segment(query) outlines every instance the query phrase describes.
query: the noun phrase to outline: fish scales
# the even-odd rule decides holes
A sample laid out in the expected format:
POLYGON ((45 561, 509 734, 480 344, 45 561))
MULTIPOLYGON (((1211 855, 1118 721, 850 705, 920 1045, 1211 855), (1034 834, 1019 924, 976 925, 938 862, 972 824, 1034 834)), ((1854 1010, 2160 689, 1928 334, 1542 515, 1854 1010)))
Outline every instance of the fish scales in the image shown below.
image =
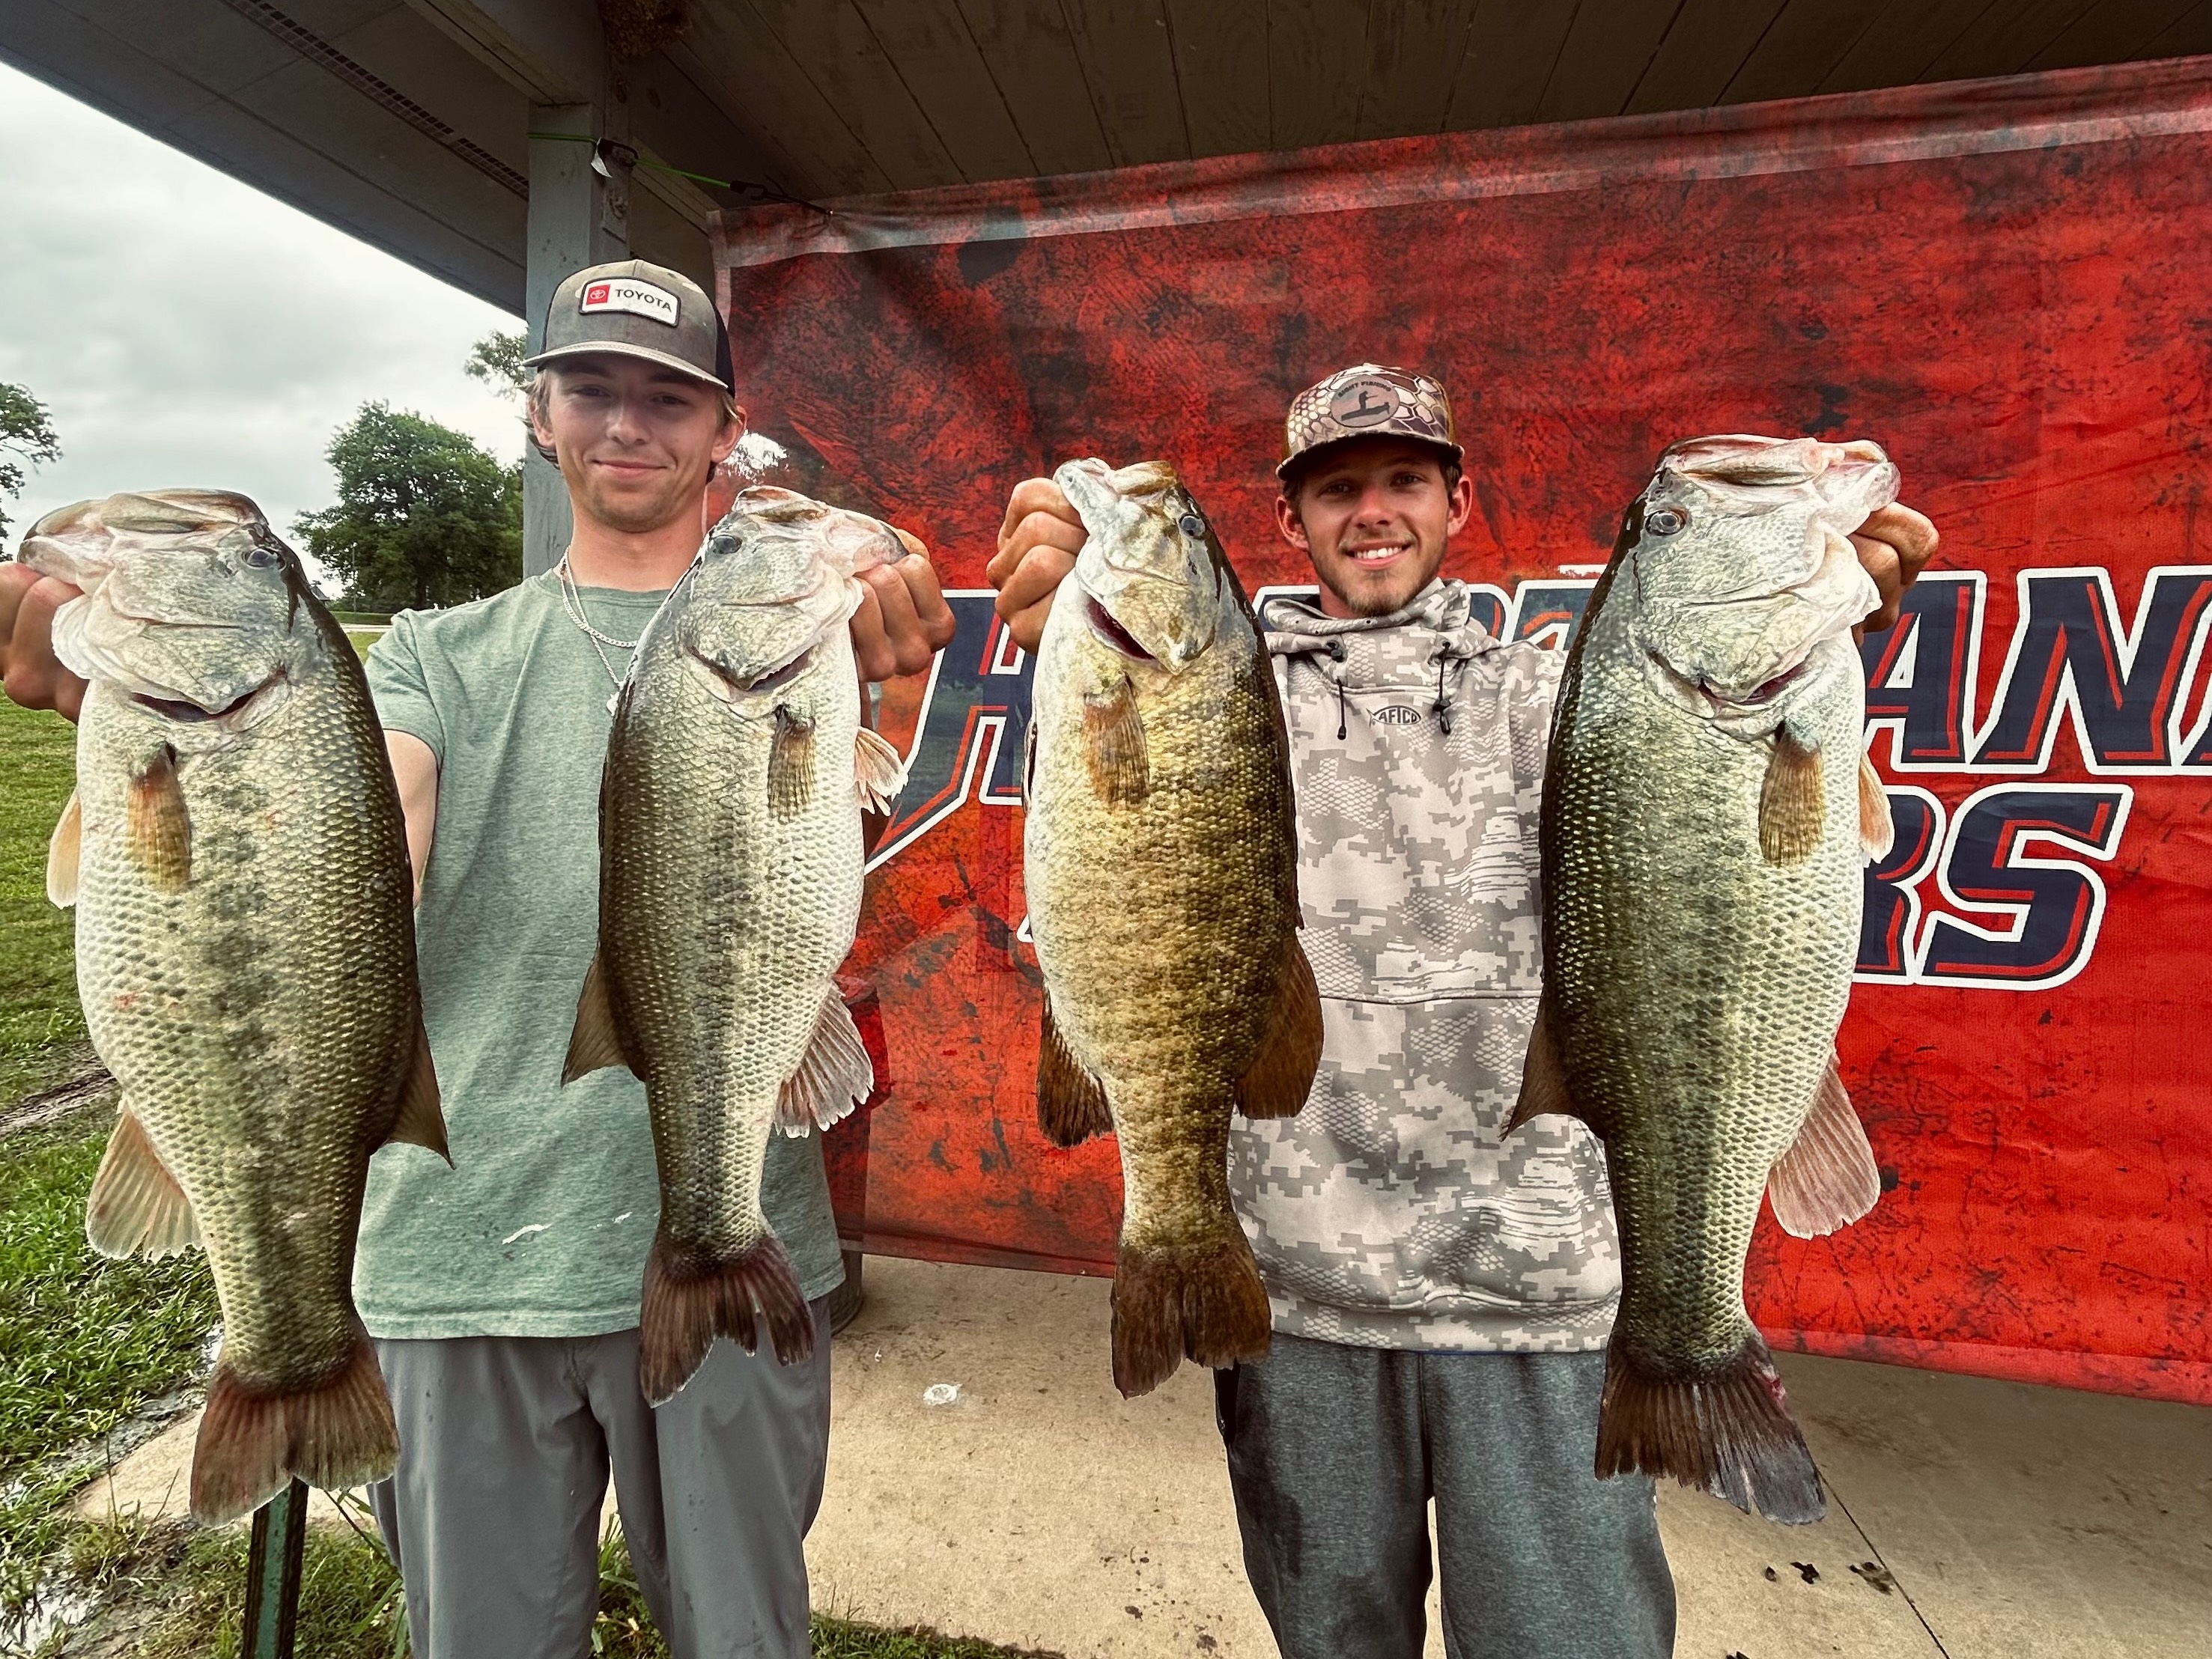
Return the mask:
POLYGON ((1196 1217, 1218 1218, 1228 1203, 1225 1163, 1196 1156, 1222 1139, 1228 1088, 1248 1066, 1265 1031, 1280 967, 1283 877, 1272 836, 1252 832, 1284 817, 1287 785, 1260 678, 1273 685, 1262 660, 1213 652, 1141 699, 1151 789, 1140 811, 1112 808, 1093 790, 1080 742, 1054 742, 1054 731, 1080 727, 1081 707, 1067 708, 1068 684, 1118 678, 1127 663, 1103 642, 1077 634, 1075 676, 1040 685, 1032 700, 1041 733, 1033 799, 1050 852, 1041 860, 1031 916, 1059 977, 1081 981, 1093 989, 1054 1001, 1057 1027, 1079 1056, 1091 1057, 1114 1103, 1126 1180, 1122 1242, 1139 1246, 1182 1237, 1196 1217))
POLYGON ((1266 1296, 1227 1190, 1226 1139, 1231 1109, 1285 1115, 1303 1104, 1319 1058, 1319 1002, 1296 931, 1295 839, 1285 732, 1271 671, 1242 592, 1195 504, 1160 463, 1113 471, 1092 461, 1061 467, 1058 477, 1091 534, 1049 616, 1033 684, 1024 866, 1030 915, 1049 1005, 1040 1069, 1040 1112, 1048 1136, 1066 1145, 1111 1127, 1118 1138, 1125 1194, 1114 1300, 1114 1378, 1125 1395, 1153 1388, 1185 1358, 1216 1365, 1265 1353, 1270 1323, 1266 1296))
POLYGON ((158 492, 66 508, 33 529, 29 561, 91 590, 57 622, 57 647, 90 681, 79 725, 73 873, 65 820, 54 859, 59 885, 75 884, 78 984, 93 1043, 118 1082, 125 1115, 92 1194, 87 1231, 110 1254, 204 1243, 223 1316, 223 1339, 191 1473, 194 1514, 216 1522, 264 1502, 295 1474, 323 1486, 354 1485, 389 1473, 398 1449, 390 1407, 351 1296, 353 1252, 369 1156, 396 1132, 444 1151, 422 1030, 404 820, 364 677, 354 650, 250 502, 210 492, 158 492), (155 1213, 172 1179, 182 1197, 167 1222, 155 1213), (402 1123, 409 1088, 420 1084, 416 1120, 402 1123))
POLYGON ((779 1358, 790 1363, 811 1353, 814 1325, 788 1259, 761 1207, 760 1186, 771 1134, 825 1127, 867 1096, 873 1077, 833 976, 852 946, 863 888, 862 805, 884 805, 900 781, 896 756, 861 725, 859 684, 846 623, 858 599, 855 570, 901 556, 890 531, 874 521, 777 489, 744 491, 641 637, 617 708, 602 787, 600 939, 564 1076, 624 1063, 646 1083, 661 1194, 660 1221, 646 1274, 641 1378, 649 1399, 665 1401, 695 1372, 717 1334, 757 1346, 756 1309, 779 1358))
POLYGON ((1846 1008, 1857 947, 1870 781, 1863 762, 1863 683, 1849 628, 1875 600, 1844 535, 1894 493, 1894 471, 1872 446, 1712 438, 1670 449, 1595 592, 1564 680, 1547 766, 1540 839, 1546 957, 1543 1015, 1516 1122, 1565 1103, 1603 1138, 1625 1270, 1600 1436, 1599 1473, 1668 1473, 1779 1520, 1812 1521, 1823 1511, 1817 1476, 1743 1298, 1743 1270, 1761 1198, 1819 1104, 1856 1146, 1855 1190, 1818 1231, 1863 1212, 1878 1189, 1863 1133, 1832 1075, 1834 1036, 1846 1008), (1802 823, 1776 840, 1778 805, 1801 782, 1802 823))

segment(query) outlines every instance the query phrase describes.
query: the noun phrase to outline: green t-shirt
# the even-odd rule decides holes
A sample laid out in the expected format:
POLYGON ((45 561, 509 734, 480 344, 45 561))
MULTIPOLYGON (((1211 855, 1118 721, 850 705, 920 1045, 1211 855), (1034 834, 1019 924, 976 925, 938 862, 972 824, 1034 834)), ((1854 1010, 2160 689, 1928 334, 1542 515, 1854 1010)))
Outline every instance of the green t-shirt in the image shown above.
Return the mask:
MULTIPOLYGON (((598 928, 598 793, 611 720, 608 667, 565 613, 557 581, 542 574, 489 599, 440 613, 403 612, 368 655, 368 676, 383 724, 426 742, 441 760, 437 825, 416 919, 425 1016, 454 1163, 408 1144, 385 1146, 372 1160, 356 1255, 356 1296, 368 1329, 378 1337, 581 1336, 625 1329, 638 1323, 642 1271, 658 1218, 658 1186, 644 1088, 624 1069, 601 1070, 564 1087, 559 1078, 598 928)), ((810 1299, 836 1288, 842 1273, 818 1137, 771 1136, 762 1200, 810 1299)), ((601 633, 636 639, 663 596, 587 587, 580 599, 601 633)), ((626 668, 627 650, 605 647, 615 672, 626 668)))

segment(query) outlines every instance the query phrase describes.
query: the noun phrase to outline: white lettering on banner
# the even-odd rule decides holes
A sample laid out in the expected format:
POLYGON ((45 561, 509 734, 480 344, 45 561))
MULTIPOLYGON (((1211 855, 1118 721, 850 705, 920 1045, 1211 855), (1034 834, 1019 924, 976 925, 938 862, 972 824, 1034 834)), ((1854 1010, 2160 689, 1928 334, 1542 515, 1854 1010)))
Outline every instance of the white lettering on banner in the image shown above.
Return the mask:
MULTIPOLYGON (((2019 613, 1986 712, 1976 708, 1987 580, 1980 571, 1931 572, 1905 593, 1899 624, 1863 641, 1869 750, 1891 775, 1949 774, 1994 779, 1952 808, 1911 781, 1887 786, 1897 840, 1889 855, 1868 868, 1857 978, 1869 983, 1920 983, 2025 992, 2062 985, 2084 969, 2096 947, 2107 902, 2106 880, 2132 814, 2136 787, 2120 778, 2212 775, 2212 698, 2202 695, 2212 627, 2212 566, 2160 566, 2144 573, 2132 625, 2124 625, 2110 572, 2101 568, 2032 568, 2018 574, 2019 613), (2058 726, 2070 722, 2089 782, 2046 781, 2058 726)), ((1011 645, 987 589, 948 591, 958 631, 933 665, 908 756, 909 780, 869 867, 888 864, 963 807, 1018 806, 1032 659, 1011 645)), ((1595 580, 1564 577, 1522 582, 1512 594, 1492 584, 1472 585, 1475 620, 1501 638, 1565 649, 1579 628, 1595 580)), ((1261 588, 1255 606, 1275 593, 1311 595, 1310 586, 1261 588)))
POLYGON ((678 296, 663 288, 633 278, 598 280, 585 286, 580 302, 580 312, 585 314, 610 312, 624 313, 645 317, 672 327, 678 323, 680 307, 678 296))

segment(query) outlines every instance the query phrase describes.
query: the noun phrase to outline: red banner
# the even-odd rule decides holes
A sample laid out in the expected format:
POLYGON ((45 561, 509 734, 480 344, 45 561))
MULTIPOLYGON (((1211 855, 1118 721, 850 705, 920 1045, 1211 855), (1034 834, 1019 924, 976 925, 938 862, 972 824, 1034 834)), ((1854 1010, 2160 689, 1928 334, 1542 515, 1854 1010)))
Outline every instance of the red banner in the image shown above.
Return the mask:
POLYGON ((1779 1346, 2212 1403, 2212 1042, 2197 1023, 2212 1012, 2212 746, 2203 642, 2212 601, 2206 458, 2212 407, 2212 59, 1250 157, 727 216, 716 249, 747 404, 790 483, 915 529, 935 546, 960 623, 927 684, 891 688, 884 719, 914 766, 873 878, 852 971, 873 982, 884 1092, 863 1121, 830 1139, 844 1226, 871 1250, 1085 1271, 1109 1267, 1120 1192, 1114 1147, 1050 1150, 1034 1126, 1037 975, 1023 925, 1017 770, 1030 665, 994 623, 981 576, 1012 483, 1073 456, 1172 459, 1218 526, 1249 587, 1311 581, 1272 526, 1273 475, 1286 400, 1328 371, 1365 358, 1428 368, 1452 391, 1480 507, 1446 571, 1487 586, 1498 631, 1557 644, 1569 637, 1623 508, 1670 441, 1717 430, 1878 439, 1944 539, 1899 629, 1866 641, 1872 750, 1897 810, 1898 849, 1869 876, 1860 981, 1840 1049, 1890 1191, 1870 1218, 1830 1240, 1793 1242, 1763 1220, 1752 1259, 1752 1310, 1779 1346))

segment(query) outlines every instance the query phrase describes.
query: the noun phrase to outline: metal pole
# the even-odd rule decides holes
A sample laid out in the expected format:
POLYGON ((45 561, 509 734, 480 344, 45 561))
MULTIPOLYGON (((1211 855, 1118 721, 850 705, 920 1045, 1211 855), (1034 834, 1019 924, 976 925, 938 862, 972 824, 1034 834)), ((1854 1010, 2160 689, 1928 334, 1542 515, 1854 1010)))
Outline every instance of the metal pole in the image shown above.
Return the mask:
POLYGON ((241 1659, 294 1659, 307 1518, 308 1487, 295 1478, 289 1487, 254 1512, 251 1528, 241 1659))

